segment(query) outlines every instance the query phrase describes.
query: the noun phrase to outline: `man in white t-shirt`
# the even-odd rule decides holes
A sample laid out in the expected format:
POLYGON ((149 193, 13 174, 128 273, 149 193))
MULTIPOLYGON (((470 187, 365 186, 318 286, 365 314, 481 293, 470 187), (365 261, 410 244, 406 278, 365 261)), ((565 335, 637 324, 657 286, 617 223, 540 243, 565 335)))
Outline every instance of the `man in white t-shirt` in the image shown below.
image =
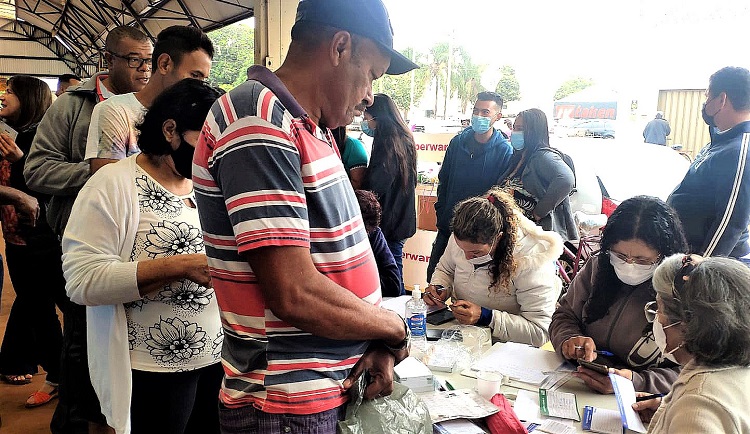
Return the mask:
POLYGON ((148 109, 157 96, 166 88, 185 78, 205 79, 209 77, 214 50, 211 42, 207 35, 197 28, 182 26, 171 26, 158 34, 151 59, 132 59, 136 62, 151 64, 153 70, 151 78, 147 85, 139 92, 118 95, 96 106, 92 114, 87 141, 85 159, 89 162, 91 175, 103 166, 139 152, 137 131, 136 126, 141 123, 148 109))

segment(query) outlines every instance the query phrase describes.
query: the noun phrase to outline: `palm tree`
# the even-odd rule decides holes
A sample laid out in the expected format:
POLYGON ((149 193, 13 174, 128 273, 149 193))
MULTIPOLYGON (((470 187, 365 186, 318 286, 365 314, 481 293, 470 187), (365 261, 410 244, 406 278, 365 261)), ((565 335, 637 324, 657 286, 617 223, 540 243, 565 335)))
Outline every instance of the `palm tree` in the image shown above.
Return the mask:
POLYGON ((437 117, 438 109, 438 96, 440 88, 445 89, 448 52, 448 42, 439 43, 430 48, 428 55, 429 81, 434 85, 435 92, 434 109, 434 116, 437 117))

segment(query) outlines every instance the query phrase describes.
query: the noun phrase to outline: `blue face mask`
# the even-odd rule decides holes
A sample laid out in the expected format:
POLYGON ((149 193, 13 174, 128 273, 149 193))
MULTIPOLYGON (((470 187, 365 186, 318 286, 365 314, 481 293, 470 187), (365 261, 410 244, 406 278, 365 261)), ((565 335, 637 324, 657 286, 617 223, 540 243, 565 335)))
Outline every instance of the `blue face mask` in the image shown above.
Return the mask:
POLYGON ((362 121, 360 125, 363 133, 370 137, 374 137, 375 131, 375 130, 369 127, 369 123, 366 121, 362 121))
POLYGON ((522 131, 515 131, 511 133, 510 141, 512 146, 514 150, 523 150, 525 146, 524 139, 524 135, 522 131))
POLYGON ((479 116, 472 116, 471 121, 471 126, 474 132, 482 134, 488 131, 491 127, 490 118, 479 116))

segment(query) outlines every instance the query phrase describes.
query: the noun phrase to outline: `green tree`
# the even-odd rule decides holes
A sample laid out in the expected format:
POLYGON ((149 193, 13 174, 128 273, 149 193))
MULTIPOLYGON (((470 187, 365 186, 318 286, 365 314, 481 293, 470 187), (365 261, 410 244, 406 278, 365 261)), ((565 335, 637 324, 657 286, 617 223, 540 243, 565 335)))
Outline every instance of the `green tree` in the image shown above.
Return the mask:
POLYGON ((466 50, 462 47, 458 47, 454 56, 453 62, 451 83, 452 95, 454 91, 461 102, 461 112, 465 114, 468 104, 473 101, 477 93, 486 90, 481 84, 481 76, 485 68, 483 65, 475 64, 466 50))
POLYGON ((578 77, 565 81, 557 90, 554 95, 554 101, 560 100, 570 95, 589 87, 594 84, 593 80, 589 78, 578 77))
POLYGON ((506 65, 501 68, 502 75, 496 87, 495 91, 502 96, 504 101, 516 101, 520 100, 520 86, 513 67, 506 65))
POLYGON ((434 87, 435 92, 434 105, 434 116, 437 117, 438 109, 438 99, 439 90, 441 89, 445 90, 447 79, 446 73, 447 71, 447 64, 449 45, 446 41, 442 43, 439 43, 430 48, 429 52, 427 53, 428 63, 427 65, 429 73, 428 80, 434 87))
POLYGON ((228 91, 247 80, 246 70, 254 63, 254 29, 246 23, 240 22, 210 32, 209 36, 214 46, 214 55, 210 80, 213 85, 228 91))
POLYGON ((411 108, 412 103, 417 104, 422 97, 426 88, 428 71, 421 59, 414 53, 412 48, 408 48, 400 52, 408 58, 413 58, 420 68, 408 73, 397 75, 384 75, 373 83, 374 93, 382 93, 389 96, 403 112, 408 112, 411 108), (412 101, 412 75, 413 77, 413 90, 414 92, 412 101))

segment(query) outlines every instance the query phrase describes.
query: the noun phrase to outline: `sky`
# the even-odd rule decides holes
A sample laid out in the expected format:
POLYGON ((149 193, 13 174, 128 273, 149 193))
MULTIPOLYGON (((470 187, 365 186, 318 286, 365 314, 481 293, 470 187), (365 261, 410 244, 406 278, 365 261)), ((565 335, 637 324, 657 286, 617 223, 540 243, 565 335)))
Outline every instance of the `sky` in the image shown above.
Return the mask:
POLYGON ((711 73, 726 65, 750 67, 750 57, 746 50, 747 28, 750 23, 750 3, 746 0, 723 0, 719 3, 699 0, 522 0, 513 2, 493 0, 384 0, 391 17, 395 48, 400 49, 412 46, 425 51, 437 42, 446 41, 452 31, 455 43, 466 48, 476 63, 488 65, 482 83, 494 89, 500 65, 509 65, 515 68, 521 87, 522 100, 531 106, 548 104, 555 91, 565 80, 579 76, 591 78, 598 84, 636 98, 656 100, 659 89, 686 89, 705 88, 711 73))

